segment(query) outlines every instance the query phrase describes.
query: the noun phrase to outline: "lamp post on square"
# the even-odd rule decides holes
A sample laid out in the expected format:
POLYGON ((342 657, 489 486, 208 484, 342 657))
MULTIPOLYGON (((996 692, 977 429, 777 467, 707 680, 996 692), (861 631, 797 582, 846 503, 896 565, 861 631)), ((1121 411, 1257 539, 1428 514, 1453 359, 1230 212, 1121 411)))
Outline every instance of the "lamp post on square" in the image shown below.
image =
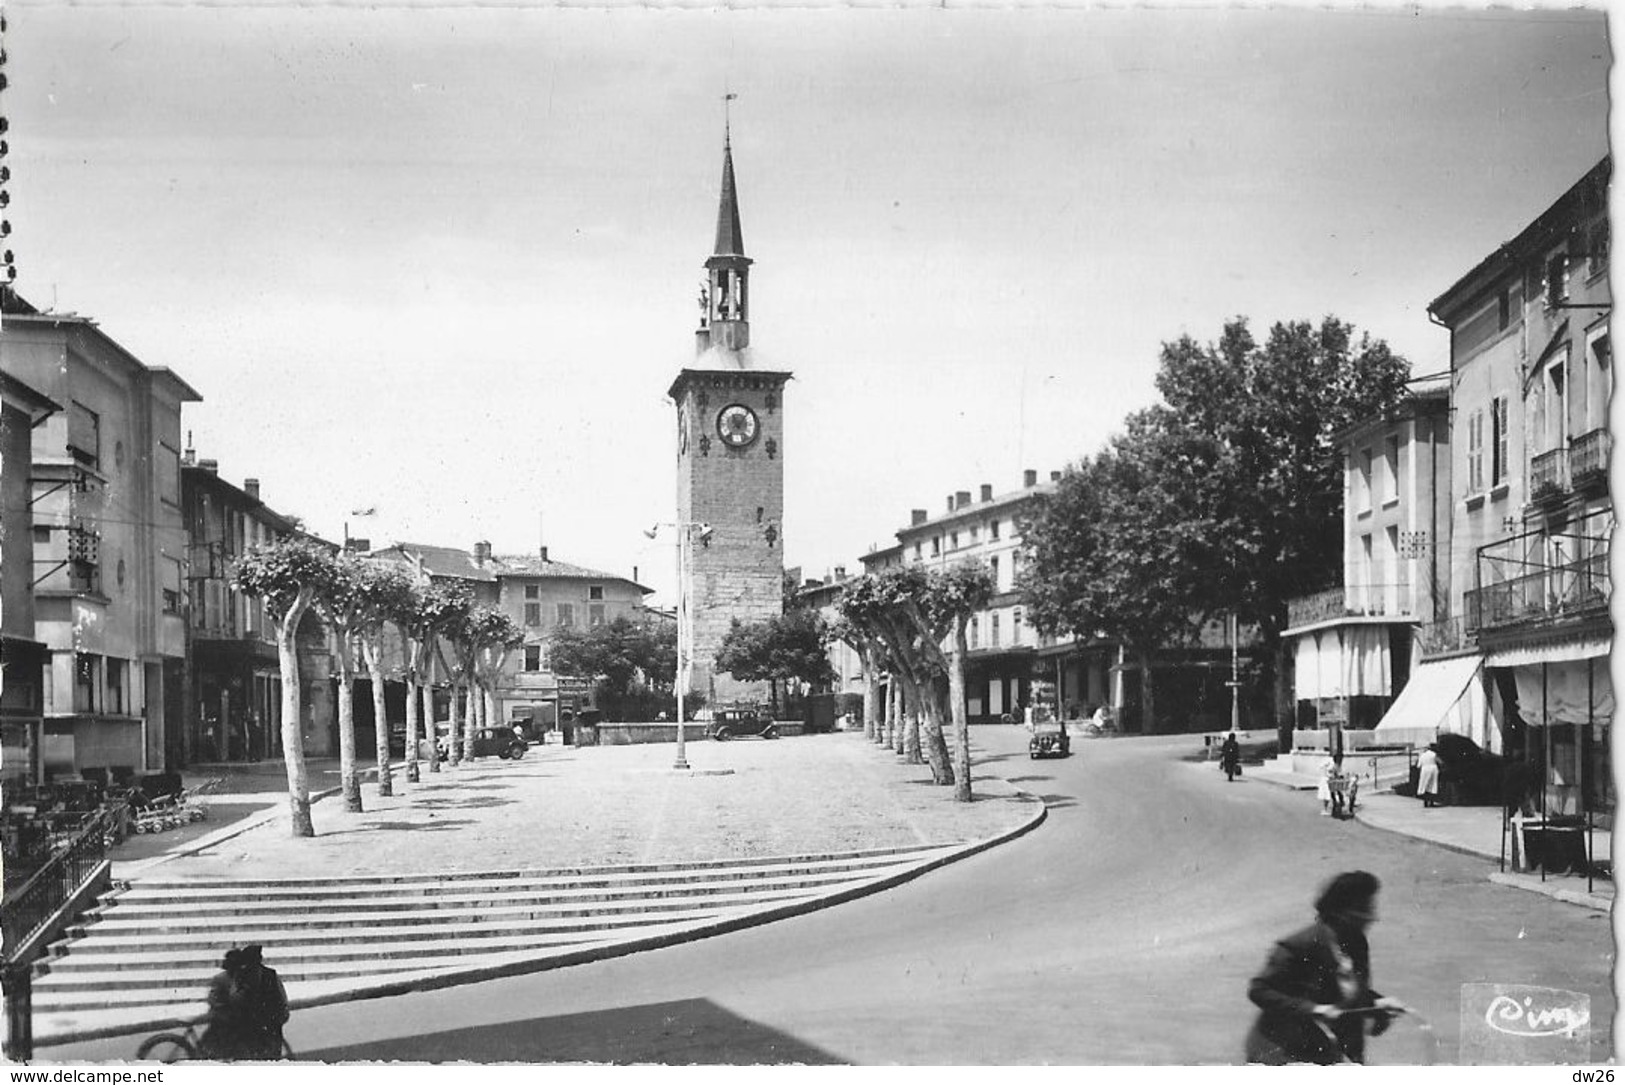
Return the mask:
POLYGON ((646 537, 654 540, 662 527, 673 528, 676 536, 677 584, 677 656, 674 689, 676 701, 676 753, 673 769, 686 772, 690 767, 686 759, 684 702, 687 679, 689 639, 686 628, 688 621, 688 594, 685 572, 687 563, 685 548, 695 536, 705 543, 711 537, 713 530, 709 524, 695 521, 659 522, 644 532, 646 537))

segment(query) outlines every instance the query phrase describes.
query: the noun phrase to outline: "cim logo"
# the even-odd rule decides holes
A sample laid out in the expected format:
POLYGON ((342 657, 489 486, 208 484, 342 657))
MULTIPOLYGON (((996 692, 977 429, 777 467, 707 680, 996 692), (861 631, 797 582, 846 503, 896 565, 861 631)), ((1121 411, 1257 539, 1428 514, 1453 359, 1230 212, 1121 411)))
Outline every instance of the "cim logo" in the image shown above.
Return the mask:
MULTIPOLYGON (((1531 994, 1521 998, 1501 993, 1491 1001, 1485 1012, 1485 1021, 1491 1029, 1507 1035, 1533 1037, 1562 1035, 1572 1037, 1577 1030, 1589 1024, 1589 1001, 1579 1004, 1540 1004, 1531 994)), ((1567 992, 1546 992, 1550 994, 1567 994, 1567 992)))
POLYGON ((1590 996, 1584 993, 1531 985, 1471 983, 1462 986, 1459 1062, 1467 1065, 1582 1064, 1592 1061, 1590 996))

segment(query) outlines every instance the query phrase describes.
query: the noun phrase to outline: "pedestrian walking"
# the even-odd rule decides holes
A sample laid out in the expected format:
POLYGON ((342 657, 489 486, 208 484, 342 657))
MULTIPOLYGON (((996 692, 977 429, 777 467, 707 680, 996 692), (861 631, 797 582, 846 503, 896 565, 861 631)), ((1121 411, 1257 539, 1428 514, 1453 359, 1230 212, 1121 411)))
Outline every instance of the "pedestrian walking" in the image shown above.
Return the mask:
POLYGON ((1315 922, 1276 943, 1262 972, 1249 983, 1248 997, 1261 1011, 1245 1042, 1246 1061, 1265 1064, 1362 1062, 1368 1022, 1371 1035, 1380 1035, 1405 1006, 1372 990, 1367 930, 1376 917, 1376 898, 1381 882, 1367 871, 1342 872, 1330 881, 1315 902, 1315 922))
POLYGON ((1240 751, 1239 744, 1235 732, 1229 732, 1226 737, 1221 747, 1220 758, 1222 770, 1226 772, 1228 782, 1233 782, 1235 776, 1240 773, 1240 751))
POLYGON ((1437 754, 1437 744, 1429 744, 1418 758, 1418 771, 1417 794, 1422 800, 1425 808, 1432 808, 1438 804, 1437 799, 1439 788, 1439 766, 1437 754))
POLYGON ((229 950, 222 961, 222 971, 212 979, 208 995, 207 1028, 200 1040, 200 1053, 207 1058, 221 1060, 273 1060, 282 1058, 285 1051, 283 1028, 290 1015, 285 987, 277 973, 262 963, 262 946, 250 945, 229 950))

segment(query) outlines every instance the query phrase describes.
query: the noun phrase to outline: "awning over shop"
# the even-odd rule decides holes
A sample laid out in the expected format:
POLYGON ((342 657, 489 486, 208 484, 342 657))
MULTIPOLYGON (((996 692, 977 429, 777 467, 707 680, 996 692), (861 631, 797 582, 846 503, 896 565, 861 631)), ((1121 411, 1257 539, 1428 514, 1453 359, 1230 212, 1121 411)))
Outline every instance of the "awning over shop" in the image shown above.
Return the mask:
POLYGON ((1611 649, 1611 638, 1593 638, 1584 640, 1545 645, 1519 646, 1494 651, 1487 654, 1484 660, 1486 666, 1494 668, 1515 667, 1583 660, 1609 656, 1611 649))
POLYGON ((1352 696, 1388 696, 1391 691, 1391 664, 1387 626, 1366 624, 1346 626, 1306 633, 1297 638, 1295 652, 1295 697, 1299 700, 1352 696))
POLYGON ((1498 750, 1500 743, 1499 729, 1490 725, 1480 673, 1483 661, 1477 655, 1425 662, 1418 667, 1376 728, 1377 734, 1388 740, 1424 743, 1440 732, 1466 735, 1485 749, 1498 750))
POLYGON ((1604 726, 1611 724, 1615 705, 1608 660, 1591 657, 1513 667, 1513 673, 1517 689, 1519 715, 1530 726, 1557 725, 1586 725, 1592 722, 1604 726))

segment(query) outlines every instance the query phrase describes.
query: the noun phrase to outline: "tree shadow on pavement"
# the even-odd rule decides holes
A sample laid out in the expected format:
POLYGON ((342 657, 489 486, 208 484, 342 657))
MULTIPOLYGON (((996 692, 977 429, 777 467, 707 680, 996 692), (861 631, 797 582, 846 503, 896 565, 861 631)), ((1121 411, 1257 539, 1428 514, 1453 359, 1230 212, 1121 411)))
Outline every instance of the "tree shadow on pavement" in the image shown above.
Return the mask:
POLYGON ((505 798, 493 797, 449 798, 430 797, 417 800, 413 805, 424 808, 445 809, 459 808, 480 809, 515 804, 517 800, 505 798))
POLYGON ((1073 797, 1065 795, 1046 795, 1037 796, 1048 808, 1053 809, 1077 806, 1077 802, 1073 797))
POLYGON ((844 1060, 781 1031, 742 1017, 706 999, 690 999, 394 1037, 380 1041, 299 1052, 299 1060, 327 1062, 373 1061, 507 1063, 575 1063, 693 1065, 840 1065, 844 1060))
POLYGON ((353 828, 320 833, 323 837, 384 831, 411 830, 438 831, 454 829, 477 823, 471 820, 461 820, 445 819, 426 822, 400 821, 378 822, 353 828))

